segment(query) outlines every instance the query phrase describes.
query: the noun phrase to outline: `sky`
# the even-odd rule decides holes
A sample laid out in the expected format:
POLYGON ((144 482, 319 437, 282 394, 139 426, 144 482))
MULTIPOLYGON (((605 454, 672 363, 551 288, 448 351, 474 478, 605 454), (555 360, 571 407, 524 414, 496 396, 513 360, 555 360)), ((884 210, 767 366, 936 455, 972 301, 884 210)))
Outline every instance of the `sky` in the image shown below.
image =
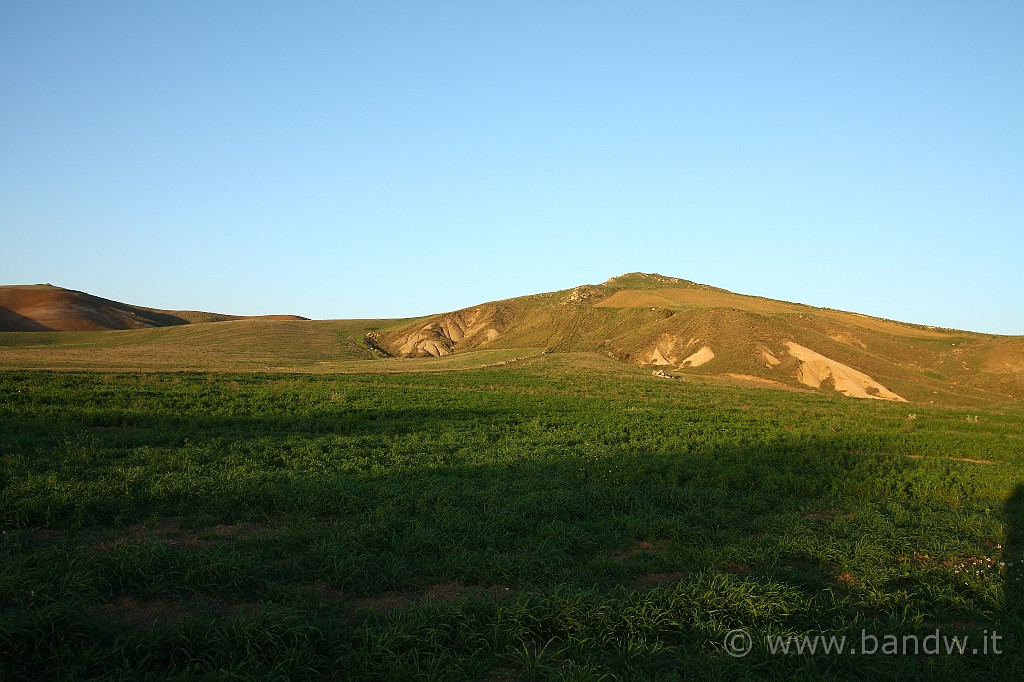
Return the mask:
POLYGON ((0 10, 0 284, 48 283, 142 306, 242 314, 287 313, 316 318, 408 317, 452 310, 492 300, 600 282, 628 271, 656 272, 746 293, 918 323, 1004 334, 1024 334, 1024 2, 1004 2, 583 1, 191 2, 4 0, 0 10))

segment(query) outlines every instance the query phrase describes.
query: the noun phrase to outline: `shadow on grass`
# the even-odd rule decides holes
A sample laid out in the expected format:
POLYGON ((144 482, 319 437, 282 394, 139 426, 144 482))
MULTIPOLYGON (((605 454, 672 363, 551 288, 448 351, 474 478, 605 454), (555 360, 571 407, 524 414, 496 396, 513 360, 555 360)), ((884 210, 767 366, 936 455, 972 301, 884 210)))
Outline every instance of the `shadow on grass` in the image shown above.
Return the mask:
MULTIPOLYGON (((266 393, 239 403, 240 416, 170 416, 60 399, 57 417, 7 416, 0 485, 0 520, 17 522, 27 542, 3 548, 0 576, 0 643, 7 647, 8 676, 107 676, 130 665, 157 662, 155 677, 218 675, 376 679, 483 679, 506 667, 512 677, 789 679, 918 677, 994 679, 1019 669, 1020 654, 964 660, 771 657, 762 651, 737 661, 722 653, 722 635, 730 628, 751 628, 756 633, 842 631, 868 625, 880 634, 962 623, 981 627, 999 614, 1009 642, 1021 642, 1019 583, 1008 580, 1001 615, 985 593, 962 589, 936 557, 948 544, 974 556, 995 534, 976 507, 978 495, 961 465, 876 452, 889 441, 861 436, 831 437, 771 432, 760 441, 738 422, 720 424, 696 408, 663 429, 686 435, 648 448, 634 443, 658 442, 666 413, 652 412, 640 437, 629 433, 639 422, 598 412, 566 413, 510 400, 504 406, 450 407, 326 407, 331 413, 264 415, 262 403, 284 410, 289 395, 266 393), (97 608, 123 597, 144 603, 184 595, 259 604, 256 616, 235 619, 214 613, 141 631, 117 631, 95 615, 97 608), (447 584, 511 587, 512 597, 414 606, 340 622, 324 601, 308 601, 314 585, 350 600, 447 584), (202 525, 252 521, 254 533, 228 542, 197 536, 192 544, 171 544, 155 534, 118 539, 119 527, 170 518, 202 525), (111 532, 113 542, 97 543, 88 533, 111 532)), ((1022 492, 1019 487, 1005 508, 1010 576, 1020 578, 1022 492)), ((141 390, 122 401, 146 400, 151 392, 141 390)))
POLYGON ((1024 484, 1019 484, 1004 506, 1006 534, 1003 556, 1006 564, 1004 588, 1005 609, 998 625, 1005 640, 1005 654, 1007 661, 1007 679, 1024 679, 1024 630, 1024 484))
MULTIPOLYGON (((266 464, 225 472, 215 460, 199 468, 148 467, 144 454, 69 497, 61 485, 3 503, 31 514, 32 523, 69 527, 84 518, 98 524, 172 516, 261 517, 284 529, 231 546, 165 547, 154 541, 116 546, 104 554, 70 541, 56 550, 30 545, 26 556, 7 553, 16 573, 4 573, 6 615, 0 622, 0 635, 11 653, 7 673, 47 675, 56 664, 87 678, 147 660, 167 676, 214 674, 365 679, 483 679, 506 667, 513 678, 676 678, 697 675, 711 679, 920 678, 999 679, 1002 672, 1019 670, 1019 656, 981 660, 771 656, 761 650, 742 660, 725 657, 719 644, 728 628, 750 628, 756 633, 838 631, 867 623, 878 632, 912 632, 958 619, 977 624, 987 617, 981 605, 967 604, 938 624, 927 620, 931 607, 944 601, 930 568, 896 586, 855 573, 857 565, 886 572, 909 542, 924 543, 953 520, 967 493, 937 464, 891 455, 851 453, 843 440, 805 438, 798 442, 712 448, 691 454, 612 452, 598 457, 509 451, 488 464, 406 462, 376 471, 312 471, 266 464), (451 603, 436 602, 340 621, 299 597, 298 587, 322 584, 352 597, 440 584, 511 585, 513 596, 451 603), (206 613, 147 629, 111 630, 95 610, 123 592, 161 599, 184 594, 262 603, 253 615, 225 617, 206 613), (873 581, 879 599, 840 578, 847 571, 856 580, 873 581), (907 510, 925 510, 932 526, 921 527, 907 510), (126 486, 125 471, 141 476, 126 486)), ((1020 555, 1022 498, 1020 487, 1006 506, 1008 554, 1020 555)), ((1020 640, 1020 590, 1007 588, 1004 618, 1008 642, 1020 640)))

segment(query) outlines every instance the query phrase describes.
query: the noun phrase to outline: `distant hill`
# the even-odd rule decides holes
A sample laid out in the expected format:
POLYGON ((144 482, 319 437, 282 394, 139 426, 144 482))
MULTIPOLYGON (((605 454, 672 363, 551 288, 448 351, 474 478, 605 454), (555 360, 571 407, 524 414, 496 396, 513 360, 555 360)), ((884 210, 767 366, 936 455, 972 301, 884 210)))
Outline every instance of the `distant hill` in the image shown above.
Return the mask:
POLYGON ((579 371, 643 372, 652 380, 702 381, 841 395, 896 402, 975 404, 1016 401, 1024 399, 1024 336, 1002 336, 903 323, 860 314, 733 293, 726 290, 658 274, 629 273, 602 283, 484 303, 455 311, 413 319, 381 320, 307 320, 292 316, 243 317, 191 311, 153 310, 46 285, 0 287, 0 329, 34 333, 0 333, 0 368, 343 372, 444 371, 487 364, 574 367, 579 371), (93 330, 126 330, 97 335, 93 330))
POLYGON ((0 331, 85 331, 118 330, 173 326, 193 323, 251 319, 303 320, 307 318, 289 315, 253 316, 239 316, 193 311, 174 311, 146 308, 97 297, 86 293, 45 284, 0 286, 0 331))
POLYGON ((551 351, 592 351, 647 368, 667 378, 698 374, 728 377, 757 384, 835 391, 848 396, 898 401, 928 400, 946 393, 973 393, 1018 398, 1024 395, 1024 337, 1000 336, 909 324, 852 313, 745 295, 659 274, 629 273, 599 284, 493 302, 417 320, 371 338, 383 352, 399 357, 441 356, 481 348, 540 348, 551 351))

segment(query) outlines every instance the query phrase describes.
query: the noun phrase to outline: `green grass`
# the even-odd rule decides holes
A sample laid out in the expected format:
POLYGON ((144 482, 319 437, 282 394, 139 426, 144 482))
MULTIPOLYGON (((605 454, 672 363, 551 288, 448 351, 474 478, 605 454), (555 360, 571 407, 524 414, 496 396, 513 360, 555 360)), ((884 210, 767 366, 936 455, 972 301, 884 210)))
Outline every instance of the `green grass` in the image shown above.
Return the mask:
POLYGON ((103 372, 147 371, 176 372, 186 369, 204 372, 333 373, 354 373, 433 372, 445 370, 477 368, 539 354, 541 350, 533 348, 486 349, 440 358, 428 358, 411 362, 395 358, 381 358, 366 342, 366 333, 388 328, 402 321, 385 320, 289 321, 267 320, 243 320, 159 328, 102 332, 0 332, 0 371, 14 369, 85 370, 103 372))
POLYGON ((304 321, 254 319, 106 332, 0 332, 0 366, 5 368, 42 369, 85 369, 103 371, 179 371, 185 368, 201 371, 323 371, 323 366, 341 361, 367 361, 375 357, 364 341, 367 332, 385 329, 396 321, 386 320, 348 320, 304 321))
POLYGON ((440 372, 328 375, 3 372, 0 381, 0 679, 595 679, 1019 679, 1024 676, 1021 559, 1024 536, 1024 421, 1021 407, 958 409, 861 401, 811 394, 654 379, 645 371, 593 357, 551 354, 493 367, 440 372), (723 636, 736 627, 756 637, 827 633, 850 637, 942 633, 979 638, 995 629, 1004 636, 1002 656, 772 655, 760 644, 744 659, 724 654, 723 636))

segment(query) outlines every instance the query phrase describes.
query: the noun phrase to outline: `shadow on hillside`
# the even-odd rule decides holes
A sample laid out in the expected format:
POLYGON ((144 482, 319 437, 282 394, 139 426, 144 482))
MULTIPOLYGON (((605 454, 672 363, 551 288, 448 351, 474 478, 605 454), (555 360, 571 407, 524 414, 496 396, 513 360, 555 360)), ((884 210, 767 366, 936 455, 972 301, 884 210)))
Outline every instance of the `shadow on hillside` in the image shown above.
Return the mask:
POLYGON ((0 331, 26 332, 47 331, 51 331, 51 329, 34 320, 23 316, 5 307, 0 306, 0 331))
POLYGON ((161 327, 178 326, 190 324, 189 320, 175 315, 158 311, 131 306, 127 308, 127 312, 153 326, 161 327))
MULTIPOLYGON (((1002 621, 998 625, 1004 638, 1006 654, 1016 661, 1024 659, 1024 584, 1024 484, 1019 484, 1005 504, 1004 510, 1006 529, 1005 545, 1003 549, 1003 558, 1006 563, 1004 590, 1005 607, 1002 621)), ((1017 671, 1021 674, 1013 679, 1024 679, 1024 665, 1017 671)))

